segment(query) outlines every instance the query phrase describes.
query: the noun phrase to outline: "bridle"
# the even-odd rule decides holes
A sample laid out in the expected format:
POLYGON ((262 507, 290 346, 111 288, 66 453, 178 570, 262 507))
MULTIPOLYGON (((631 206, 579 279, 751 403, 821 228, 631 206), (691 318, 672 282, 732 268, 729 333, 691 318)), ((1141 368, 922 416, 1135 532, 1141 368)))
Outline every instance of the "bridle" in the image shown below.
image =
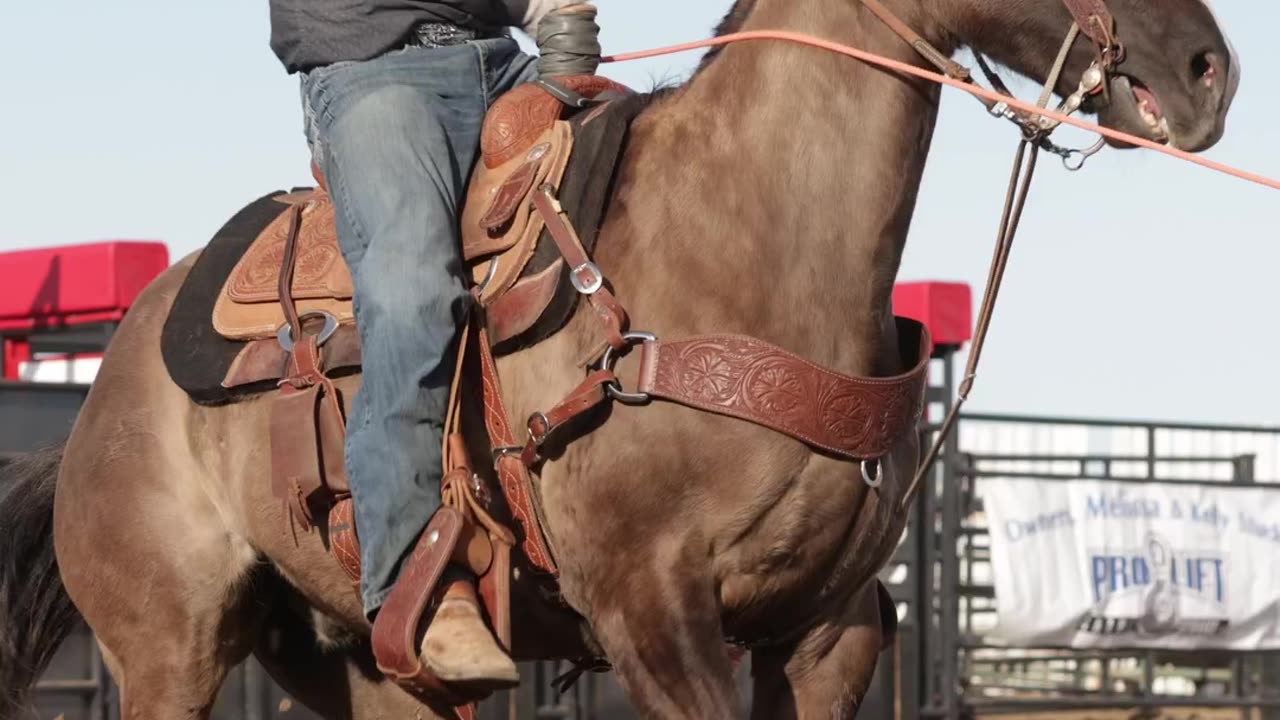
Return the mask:
MULTIPOLYGON (((1019 126, 1022 136, 1015 157, 991 265, 966 368, 957 396, 901 502, 900 509, 908 509, 925 478, 931 470, 945 441, 953 430, 961 408, 971 392, 1011 248, 1025 206, 1040 150, 1046 150, 1061 157, 1068 170, 1079 170, 1086 159, 1103 148, 1103 139, 1084 150, 1064 148, 1050 141, 1050 136, 1061 124, 1052 118, 1012 108, 1008 104, 974 95, 994 117, 1002 117, 1019 126)), ((1104 103, 1110 101, 1108 87, 1110 79, 1126 53, 1117 35, 1115 21, 1104 0, 1061 0, 1073 19, 1040 95, 1038 106, 1046 109, 1064 69, 1071 50, 1082 33, 1094 46, 1095 58, 1083 74, 1077 89, 1063 100, 1057 111, 1068 116, 1079 110, 1088 98, 1101 95, 1104 103)), ((975 83, 970 70, 943 53, 912 29, 878 0, 862 0, 863 4, 925 59, 948 77, 964 83, 975 83)), ((979 67, 997 92, 1006 96, 1013 95, 980 53, 975 53, 979 67)))
MULTIPOLYGON (((1114 19, 1103 0, 1061 0, 1073 18, 1052 69, 1045 82, 1039 101, 1040 107, 1046 107, 1064 68, 1069 54, 1081 33, 1093 43, 1095 59, 1083 74, 1077 89, 1055 109, 1069 116, 1078 110, 1090 96, 1102 95, 1104 103, 1109 101, 1108 80, 1126 53, 1116 32, 1114 19)), ((1101 139, 1091 147, 1083 150, 1062 147, 1052 142, 1049 136, 1061 124, 1056 120, 1013 108, 1004 103, 973 95, 994 117, 1002 117, 1019 126, 1023 134, 1041 148, 1061 157, 1065 166, 1072 171, 1081 169, 1085 161, 1104 146, 1101 139)), ((971 70, 943 53, 912 29, 878 0, 862 0, 864 5, 926 60, 946 76, 964 83, 974 84, 971 70)), ((993 88, 1002 95, 1013 96, 1006 85, 981 54, 974 52, 978 66, 993 88)))

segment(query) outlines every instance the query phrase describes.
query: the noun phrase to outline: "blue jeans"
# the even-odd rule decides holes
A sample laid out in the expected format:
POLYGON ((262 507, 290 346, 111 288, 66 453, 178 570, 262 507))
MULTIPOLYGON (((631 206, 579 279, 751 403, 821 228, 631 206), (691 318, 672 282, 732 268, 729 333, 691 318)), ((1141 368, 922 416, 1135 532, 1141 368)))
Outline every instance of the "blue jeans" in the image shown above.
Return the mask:
POLYGON ((478 151, 484 113, 499 95, 536 76, 535 59, 522 53, 514 39, 497 37, 444 48, 407 47, 367 61, 344 62, 312 70, 301 78, 308 141, 325 176, 336 209, 338 242, 353 275, 355 317, 362 345, 363 385, 349 406, 346 456, 362 553, 362 599, 369 618, 381 607, 399 575, 401 565, 440 502, 442 428, 456 356, 456 340, 469 304, 460 252, 459 210, 478 151))

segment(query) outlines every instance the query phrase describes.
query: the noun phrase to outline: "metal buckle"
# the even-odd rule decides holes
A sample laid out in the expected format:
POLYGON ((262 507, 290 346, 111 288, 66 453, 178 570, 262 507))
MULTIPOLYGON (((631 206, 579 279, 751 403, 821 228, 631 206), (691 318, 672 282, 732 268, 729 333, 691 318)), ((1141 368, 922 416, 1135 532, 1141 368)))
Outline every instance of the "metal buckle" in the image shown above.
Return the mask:
MULTIPOLYGON (((633 393, 624 391, 620 382, 614 381, 604 386, 605 393, 612 399, 623 403, 636 405, 645 404, 651 400, 651 396, 647 393, 633 393)), ((648 332, 631 332, 621 335, 624 342, 624 349, 640 344, 651 344, 657 341, 656 335, 648 332)), ((615 362, 615 349, 611 346, 607 346, 599 359, 599 368, 605 370, 612 370, 615 362)))
POLYGON ((523 452, 525 447, 519 446, 498 446, 491 449, 491 456, 494 466, 496 467, 500 459, 507 456, 519 457, 523 452))
POLYGON ((548 436, 551 430, 551 425, 546 415, 540 411, 535 411, 528 419, 526 425, 529 440, 536 446, 541 446, 548 436), (540 422, 542 427, 542 432, 535 431, 534 426, 536 422, 540 422))
MULTIPOLYGON (((324 326, 318 334, 317 346, 323 346, 337 330, 339 323, 336 317, 327 311, 311 311, 299 316, 299 324, 309 318, 324 318, 324 326)), ((282 348, 287 352, 292 352, 296 341, 292 335, 292 327, 286 321, 279 329, 277 333, 277 339, 282 348)))
POLYGON ((604 278, 599 268, 590 260, 572 269, 570 276, 571 284, 580 294, 590 296, 599 291, 603 286, 604 278), (586 274, 589 276, 584 280, 579 274, 586 274))

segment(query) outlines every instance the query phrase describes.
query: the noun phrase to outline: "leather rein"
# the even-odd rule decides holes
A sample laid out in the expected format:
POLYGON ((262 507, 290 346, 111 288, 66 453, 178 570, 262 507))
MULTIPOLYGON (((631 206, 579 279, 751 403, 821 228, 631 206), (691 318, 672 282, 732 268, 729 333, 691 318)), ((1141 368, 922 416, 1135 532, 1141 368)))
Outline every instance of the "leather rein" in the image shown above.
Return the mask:
MULTIPOLYGON (((974 385, 977 369, 1012 246, 1026 202, 1040 151, 1044 149, 1060 156, 1069 170, 1079 170, 1087 158, 1102 149, 1103 139, 1087 150, 1065 149, 1051 142, 1049 136, 1061 123, 1051 118, 1012 108, 1007 104, 974 95, 993 116, 1006 118, 1020 127, 1022 136, 1016 152, 995 247, 966 369, 955 400, 902 500, 900 511, 909 508, 924 479, 933 467, 974 385), (1072 158, 1078 154, 1081 159, 1073 165, 1072 158)), ((1115 21, 1104 0, 1061 0, 1073 19, 1037 103, 1045 109, 1061 76, 1070 52, 1080 35, 1085 35, 1094 46, 1095 58, 1083 75, 1077 89, 1062 102, 1056 111, 1068 116, 1078 111, 1089 97, 1101 94, 1108 103, 1108 81, 1115 68, 1124 58, 1125 51, 1117 36, 1115 21)), ((925 59, 947 76, 966 84, 974 83, 970 70, 944 54, 904 23, 878 0, 862 0, 863 4, 925 59)), ((980 67, 997 92, 1006 96, 1013 95, 979 53, 974 53, 980 67)))

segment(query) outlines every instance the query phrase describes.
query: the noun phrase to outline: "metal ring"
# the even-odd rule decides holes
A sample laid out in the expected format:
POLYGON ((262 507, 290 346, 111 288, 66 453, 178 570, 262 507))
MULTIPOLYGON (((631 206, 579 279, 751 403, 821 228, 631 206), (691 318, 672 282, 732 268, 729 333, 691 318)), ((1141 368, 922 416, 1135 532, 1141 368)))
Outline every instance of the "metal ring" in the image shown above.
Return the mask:
MULTIPOLYGON (((650 394, 625 392, 619 382, 612 382, 604 386, 604 391, 611 399, 627 404, 647 404, 651 399, 650 394)), ((628 347, 643 343, 649 343, 656 342, 657 338, 653 333, 645 332, 630 332, 622 335, 624 347, 628 347)), ((611 345, 606 347, 600 358, 599 367, 604 370, 611 370, 615 361, 615 350, 611 345)))
MULTIPOLYGON (((333 335, 339 327, 339 323, 336 317, 327 311, 313 311, 299 315, 299 324, 309 318, 324 318, 324 325, 317 337, 317 346, 323 346, 333 335)), ((282 348, 287 352, 292 352, 296 341, 292 336, 292 328, 287 321, 279 329, 277 333, 277 339, 282 348)))
POLYGON ((548 436, 551 429, 550 421, 544 413, 540 411, 535 411, 528 419, 526 425, 529 440, 536 446, 541 446, 548 436), (535 432, 533 424, 540 420, 543 429, 541 433, 535 432))
POLYGON ((863 459, 860 465, 862 478, 867 485, 874 489, 879 488, 883 482, 883 476, 880 471, 880 467, 878 459, 863 459), (869 472, 869 468, 874 466, 875 472, 869 472))

